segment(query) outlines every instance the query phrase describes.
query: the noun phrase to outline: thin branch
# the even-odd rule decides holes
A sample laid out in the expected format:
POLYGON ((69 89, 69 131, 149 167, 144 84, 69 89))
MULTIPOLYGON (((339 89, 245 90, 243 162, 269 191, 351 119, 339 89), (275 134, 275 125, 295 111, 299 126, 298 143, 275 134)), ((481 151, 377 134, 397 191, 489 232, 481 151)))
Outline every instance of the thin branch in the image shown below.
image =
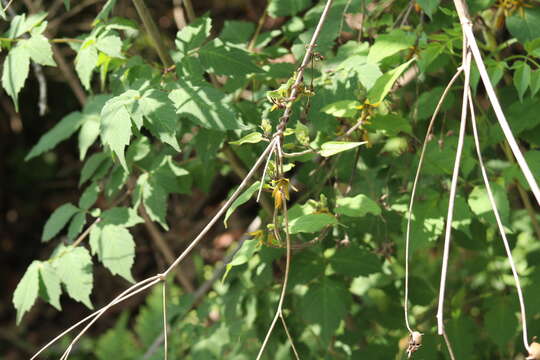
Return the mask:
POLYGON ((540 189, 515 139, 501 107, 500 103, 496 95, 485 66, 472 29, 472 23, 468 15, 467 6, 463 0, 453 0, 461 23, 463 32, 473 56, 481 78, 494 111, 500 126, 520 167, 537 201, 540 206, 540 189))
POLYGON ((98 217, 92 224, 88 226, 82 234, 73 242, 72 246, 75 247, 79 245, 88 235, 95 225, 101 221, 101 218, 98 217))
POLYGON ((188 22, 191 22, 195 20, 196 16, 191 0, 182 0, 183 4, 186 11, 188 22))
POLYGON ((163 318, 163 327, 164 349, 164 360, 167 360, 168 356, 168 341, 167 330, 168 326, 167 317, 167 312, 166 291, 166 282, 164 279, 162 287, 162 296, 163 318))
POLYGON ((51 44, 52 49, 54 58, 61 72, 63 73, 64 77, 81 105, 85 104, 87 99, 86 94, 80 83, 80 81, 66 61, 64 57, 59 49, 55 44, 51 44))
MULTIPOLYGON (((463 93, 463 102, 462 107, 460 129, 453 172, 449 197, 449 201, 446 225, 441 275, 437 316, 438 326, 438 331, 439 335, 443 335, 444 331, 444 302, 449 253, 450 246, 454 204, 456 193, 461 158, 465 134, 465 129, 468 105, 468 92, 466 89, 469 83, 470 77, 471 54, 468 50, 463 59, 463 65, 465 76, 465 89, 463 93)), ((467 49, 465 40, 464 42, 464 51, 467 49)))
POLYGON ((463 68, 459 67, 456 72, 447 85, 437 104, 436 108, 432 116, 428 126, 420 154, 419 161, 416 172, 411 193, 411 198, 409 204, 407 216, 406 238, 405 241, 405 284, 404 307, 404 311, 405 321, 407 328, 412 335, 413 331, 410 326, 408 312, 409 300, 408 302, 409 284, 409 259, 412 212, 414 204, 417 187, 419 181, 421 170, 422 169, 428 141, 434 125, 435 120, 438 115, 443 103, 451 88, 463 70, 463 68))
POLYGON ((521 314, 523 341, 525 347, 530 354, 530 347, 528 342, 526 312, 525 304, 519 277, 506 234, 494 197, 482 157, 480 144, 478 135, 473 103, 470 97, 471 96, 470 87, 466 86, 469 92, 469 105, 471 114, 471 120, 474 140, 478 159, 483 179, 491 206, 495 217, 499 232, 500 233, 511 268, 514 279, 519 301, 521 314))
POLYGON ((444 330, 443 334, 442 334, 451 360, 456 360, 451 343, 445 331, 444 330))
POLYGON ((159 29, 150 14, 150 12, 144 1, 145 0, 131 0, 134 4, 138 14, 142 21, 144 26, 156 49, 159 57, 165 68, 168 68, 174 64, 174 63, 160 35, 159 29))

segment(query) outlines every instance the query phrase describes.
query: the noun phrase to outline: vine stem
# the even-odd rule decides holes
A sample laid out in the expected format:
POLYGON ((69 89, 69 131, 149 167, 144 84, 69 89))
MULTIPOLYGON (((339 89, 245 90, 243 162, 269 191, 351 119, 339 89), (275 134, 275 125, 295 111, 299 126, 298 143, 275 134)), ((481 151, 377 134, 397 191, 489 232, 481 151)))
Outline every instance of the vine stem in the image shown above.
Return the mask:
POLYGON ((471 54, 468 50, 466 41, 464 38, 464 49, 463 66, 465 77, 465 86, 463 94, 463 100, 461 116, 460 129, 452 178, 449 197, 449 201, 446 224, 441 274, 437 315, 438 331, 439 336, 444 334, 444 303, 449 254, 451 239, 451 235, 453 215, 461 158, 464 142, 466 121, 468 105, 468 91, 466 90, 469 84, 470 77, 471 54))
POLYGON ((416 172, 411 193, 411 198, 409 204, 407 216, 406 238, 405 241, 405 283, 404 306, 404 312, 406 327, 412 336, 413 331, 410 325, 408 312, 409 276, 410 240, 412 215, 417 187, 423 165, 425 154, 427 147, 428 140, 434 126, 435 120, 438 115, 443 103, 451 88, 463 70, 463 68, 459 67, 456 72, 447 85, 437 104, 436 108, 432 116, 428 126, 422 147, 419 159, 419 163, 416 172))
POLYGON ((470 94, 471 92, 470 87, 466 86, 469 92, 469 104, 471 115, 471 121, 474 140, 478 159, 483 179, 493 213, 495 217, 499 232, 500 233, 511 268, 514 279, 519 301, 522 325, 522 333, 524 346, 530 354, 530 347, 528 342, 527 325, 525 304, 519 277, 506 234, 494 197, 482 157, 480 144, 478 134, 474 108, 470 94))
POLYGON ((487 94, 500 126, 519 165, 536 199, 539 206, 540 204, 540 189, 522 153, 503 112, 499 101, 496 95, 485 66, 472 28, 472 23, 469 18, 466 5, 464 0, 454 0, 454 4, 460 20, 464 36, 467 40, 468 45, 476 64, 487 94))

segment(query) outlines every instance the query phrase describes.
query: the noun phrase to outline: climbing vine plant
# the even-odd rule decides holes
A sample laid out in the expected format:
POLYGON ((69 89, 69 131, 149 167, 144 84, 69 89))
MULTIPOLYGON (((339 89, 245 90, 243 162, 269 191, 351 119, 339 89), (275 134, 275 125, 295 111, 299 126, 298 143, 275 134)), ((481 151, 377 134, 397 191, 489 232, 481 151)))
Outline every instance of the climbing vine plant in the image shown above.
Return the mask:
POLYGON ((55 243, 49 257, 32 261, 12 297, 19 323, 39 298, 61 311, 62 293, 96 311, 64 335, 67 342, 51 342, 39 351, 39 357, 85 358, 90 352, 99 359, 156 359, 185 357, 190 359, 297 358, 444 359, 506 359, 539 358, 533 336, 540 333, 538 298, 540 231, 536 177, 540 172, 540 97, 540 9, 536 1, 477 1, 467 4, 433 0, 412 1, 269 1, 257 23, 230 19, 219 25, 207 12, 195 16, 190 1, 183 1, 187 21, 172 39, 160 33, 144 0, 129 2, 140 18, 115 17, 116 0, 104 2, 89 32, 68 39, 47 37, 47 13, 5 6, 2 12, 9 24, 0 42, 4 55, 2 85, 16 108, 46 106, 46 95, 36 104, 24 103, 20 95, 32 66, 56 66, 52 44, 71 47, 78 86, 83 88, 80 110, 63 116, 28 152, 26 161, 42 157, 68 138, 77 138, 80 168, 80 201, 59 206, 44 224, 41 241, 55 243), (159 245, 176 218, 169 207, 171 197, 191 199, 231 174, 242 180, 201 232, 177 255, 164 253, 167 267, 155 266, 154 276, 135 272, 140 242, 133 234, 136 227, 145 227, 159 245), (197 253, 212 225, 224 232, 233 216, 250 216, 241 210, 257 201, 250 228, 220 263, 203 265, 197 253), (89 326, 130 296, 139 296, 149 287, 146 303, 137 311, 125 311, 105 334, 83 336, 89 326), (94 303, 94 268, 103 266, 127 282, 108 305, 94 303), (178 267, 188 255, 199 260, 195 278, 188 279, 178 267), (410 196, 418 165, 424 166, 413 205, 410 196), (518 274, 524 297, 521 303, 514 293, 518 274), (502 111, 514 137, 499 127, 502 111), (436 291, 440 284, 446 305, 442 307, 436 291), (495 88, 496 106, 483 73, 495 88), (467 131, 464 120, 474 117, 467 131))

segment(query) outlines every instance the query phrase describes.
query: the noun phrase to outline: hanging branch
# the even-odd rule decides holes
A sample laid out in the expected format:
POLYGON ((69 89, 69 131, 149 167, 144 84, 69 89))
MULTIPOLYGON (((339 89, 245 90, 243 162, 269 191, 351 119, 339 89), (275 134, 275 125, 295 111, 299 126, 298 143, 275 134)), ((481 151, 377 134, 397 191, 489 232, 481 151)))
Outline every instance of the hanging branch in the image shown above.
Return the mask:
POLYGON ((471 92, 470 87, 467 87, 469 92, 469 104, 471 115, 471 121, 475 145, 480 168, 492 210, 495 217, 499 232, 501 236, 514 279, 519 301, 521 315, 523 342, 525 347, 530 354, 531 352, 528 341, 526 314, 525 304, 519 277, 506 234, 494 197, 489 181, 482 157, 480 144, 477 129, 474 107, 470 96, 471 92))
POLYGON ((460 20, 464 38, 466 38, 468 45, 477 66, 479 73, 496 116, 500 126, 521 169, 536 199, 540 207, 540 189, 515 139, 504 114, 491 82, 484 63, 472 29, 472 23, 468 14, 467 6, 463 0, 453 0, 460 20))
POLYGON ((444 302, 449 253, 451 240, 451 234, 454 206, 460 165, 465 133, 465 129, 468 105, 468 92, 466 89, 470 80, 470 76, 471 56, 466 39, 464 37, 463 48, 464 53, 463 60, 463 68, 465 76, 464 82, 465 86, 463 94, 463 100, 461 116, 460 129, 452 178, 449 197, 449 201, 446 224, 442 265, 437 315, 438 327, 438 335, 444 335, 444 302))

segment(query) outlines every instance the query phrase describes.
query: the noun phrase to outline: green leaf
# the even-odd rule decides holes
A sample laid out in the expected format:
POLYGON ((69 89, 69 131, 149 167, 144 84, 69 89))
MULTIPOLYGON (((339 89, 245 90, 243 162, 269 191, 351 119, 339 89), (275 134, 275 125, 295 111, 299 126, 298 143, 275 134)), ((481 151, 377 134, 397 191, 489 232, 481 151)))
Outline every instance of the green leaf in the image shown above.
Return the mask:
POLYGON ((518 39, 519 42, 523 44, 528 41, 532 41, 540 37, 540 8, 536 7, 528 8, 523 6, 523 17, 518 10, 511 15, 506 17, 506 26, 512 36, 518 39))
POLYGON ((370 124, 365 125, 365 129, 366 128, 371 131, 380 131, 387 136, 391 137, 399 135, 401 132, 412 135, 412 128, 409 122, 404 118, 400 116, 395 114, 391 114, 381 115, 377 114, 370 120, 370 124))
POLYGON ((247 202, 258 189, 259 189, 260 185, 260 181, 258 181, 254 183, 239 196, 231 205, 227 211, 224 220, 224 224, 226 228, 227 226, 227 221, 231 214, 240 206, 247 202))
POLYGON ((327 276, 322 278, 320 282, 310 284, 307 293, 301 298, 300 307, 299 307, 301 314, 305 321, 311 324, 320 324, 321 338, 325 343, 328 343, 338 327, 340 323, 345 317, 348 311, 348 308, 351 302, 351 296, 343 282, 335 280, 327 276))
POLYGON ((331 142, 326 142, 321 145, 321 149, 319 152, 320 155, 324 157, 329 157, 337 154, 341 152, 349 150, 357 147, 366 143, 367 142, 356 142, 334 141, 329 141, 331 142))
POLYGON ((78 204, 79 208, 86 210, 90 208, 95 203, 100 192, 100 188, 98 183, 96 182, 88 186, 86 190, 82 194, 78 204))
POLYGON ((381 210, 377 203, 362 193, 354 197, 346 197, 338 199, 337 198, 335 212, 338 214, 344 215, 352 217, 362 217, 368 214, 372 214, 376 216, 381 214, 381 210))
POLYGON ((441 0, 418 0, 417 2, 425 13, 431 18, 432 18, 433 14, 435 14, 438 8, 440 1, 441 0))
POLYGON ((320 231, 327 226, 331 225, 335 225, 338 223, 337 219, 333 216, 329 214, 323 213, 315 213, 301 216, 291 220, 289 223, 289 230, 291 234, 302 233, 315 233, 320 231))
POLYGON ((137 187, 146 210, 150 218, 151 219, 160 223, 165 230, 169 230, 166 219, 168 201, 168 192, 161 186, 157 180, 152 177, 149 177, 144 174, 139 177, 137 183, 137 187))
POLYGON ((55 210, 51 215, 45 224, 42 236, 42 241, 48 241, 58 234, 64 227, 74 214, 80 210, 77 207, 70 203, 66 203, 55 210))
POLYGON ((2 79, 2 85, 6 91, 7 94, 12 98, 17 112, 19 111, 18 100, 18 94, 24 85, 29 73, 30 57, 26 48, 19 45, 9 51, 4 61, 2 79))
POLYGON ((89 297, 91 293, 93 285, 92 264, 91 256, 86 248, 82 247, 73 247, 71 246, 60 249, 59 254, 53 264, 56 269, 61 281, 65 284, 67 292, 71 298, 84 304, 92 310, 93 307, 89 297))
POLYGON ((415 59, 413 58, 405 63, 387 72, 382 76, 378 78, 374 86, 369 90, 368 95, 368 100, 370 104, 375 105, 379 104, 388 94, 392 88, 395 82, 401 75, 406 69, 415 59))
POLYGON ((86 161, 81 171, 81 176, 79 182, 79 186, 83 184, 92 177, 98 168, 108 157, 106 153, 96 153, 89 157, 86 161))
POLYGON ((116 4, 117 0, 108 0, 103 6, 101 10, 98 14, 95 19, 95 21, 100 20, 104 20, 108 18, 111 12, 114 8, 116 4))
POLYGON ((86 223, 86 212, 82 211, 81 211, 76 214, 73 217, 68 228, 68 239, 72 240, 73 241, 81 232, 83 228, 86 223))
POLYGON ((143 94, 138 103, 147 121, 145 125, 156 138, 172 146, 176 151, 180 152, 180 148, 177 139, 178 116, 174 107, 171 101, 168 97, 167 93, 152 89, 143 94))
POLYGON ((13 295, 13 303, 17 311, 17 324, 19 324, 23 316, 33 305, 38 295, 39 287, 39 269, 40 261, 33 261, 18 284, 13 295))
POLYGON ((258 143, 263 140, 263 136, 261 133, 257 132, 253 132, 249 134, 236 141, 231 141, 228 143, 235 145, 241 145, 247 143, 258 143))
MULTIPOLYGON (((113 328, 108 330, 102 335, 98 339, 93 350, 98 360, 108 360, 112 359, 119 360, 127 360, 137 358, 140 352, 133 335, 130 331, 126 329, 126 324, 128 317, 128 313, 124 312, 113 328)), ((155 356, 160 353, 157 352, 153 355, 155 356)), ((150 359, 155 359, 155 357, 150 357, 150 359)))
POLYGON ((79 132, 78 139, 79 149, 80 157, 79 155, 80 161, 84 159, 89 148, 96 140, 98 138, 100 131, 100 117, 96 115, 86 116, 84 122, 81 127, 79 132))
POLYGON ((531 93, 531 97, 534 97, 540 89, 540 69, 537 69, 531 72, 530 85, 531 93))
POLYGON ((41 34, 37 34, 33 33, 29 39, 25 39, 20 41, 20 46, 24 48, 32 60, 37 63, 42 65, 51 66, 56 66, 53 56, 52 49, 48 39, 41 34))
POLYGON ((102 263, 110 270, 113 275, 117 274, 123 277, 130 282, 134 282, 131 271, 134 262, 135 252, 135 243, 131 234, 126 228, 121 226, 108 224, 101 225, 93 228, 90 235, 90 244, 93 254, 96 254, 102 263))
POLYGON ((50 263, 46 262, 39 263, 40 283, 40 296, 58 310, 61 310, 60 300, 60 296, 62 292, 60 279, 54 267, 50 263))
MULTIPOLYGON (((491 205, 486 188, 483 186, 475 186, 469 196, 468 201, 470 207, 474 214, 483 218, 492 224, 497 224, 493 214, 491 205)), ((508 224, 509 213, 510 211, 509 203, 505 189, 496 183, 490 183, 494 198, 503 224, 508 224)))
POLYGON ((229 47, 217 40, 214 40, 205 45, 198 51, 200 60, 202 64, 208 71, 219 75, 236 76, 245 76, 252 73, 259 73, 263 71, 253 63, 249 53, 238 48, 233 47, 229 47))
POLYGON ((110 147, 117 156, 124 169, 128 170, 124 155, 124 149, 129 144, 132 132, 131 129, 131 116, 127 106, 131 105, 138 95, 137 91, 129 90, 123 94, 107 101, 101 112, 101 139, 103 144, 110 147))
POLYGON ((84 118, 80 112, 73 112, 65 117, 50 130, 41 137, 37 144, 33 146, 29 153, 25 156, 25 162, 55 147, 59 143, 69 138, 73 133, 79 129, 84 120, 84 118))
POLYGON ((67 11, 69 11, 71 7, 70 4, 70 0, 64 0, 64 5, 67 11))
POLYGON ((225 280, 231 268, 235 266, 239 266, 244 264, 248 262, 254 255, 258 251, 259 245, 259 239, 251 239, 249 240, 245 240, 241 247, 234 256, 232 260, 226 266, 226 270, 222 278, 222 282, 225 280))
POLYGON ((380 272, 382 270, 381 263, 375 254, 366 251, 355 246, 338 248, 332 257, 330 257, 329 261, 333 269, 338 273, 349 277, 364 276, 380 272))
POLYGON ((506 297, 497 297, 494 301, 485 315, 485 327, 491 341, 497 345, 502 352, 508 349, 509 342, 515 337, 518 327, 518 321, 516 317, 514 304, 506 297))
POLYGON ((360 82, 365 89, 369 91, 373 87, 377 80, 379 78, 383 75, 379 68, 376 64, 366 63, 368 64, 363 64, 355 68, 358 78, 360 82))
POLYGON ((114 207, 103 212, 100 217, 101 219, 100 226, 111 225, 120 225, 123 227, 131 227, 143 222, 144 222, 142 218, 138 216, 136 211, 132 208, 120 207, 114 207))
POLYGON ((367 59, 368 63, 376 64, 387 57, 395 54, 412 46, 415 41, 415 35, 407 33, 401 30, 395 30, 388 34, 381 35, 376 38, 374 45, 370 47, 367 59))
POLYGON ((223 41, 232 43, 237 44, 247 44, 250 40, 255 29, 255 25, 251 22, 232 20, 226 20, 224 24, 223 29, 219 37, 223 41))
MULTIPOLYGON (((422 93, 419 97, 417 103, 417 115, 418 119, 423 120, 431 118, 442 95, 444 91, 444 87, 436 86, 438 87, 433 87, 429 90, 422 93)), ((455 98, 452 92, 449 92, 446 98, 441 106, 441 112, 446 111, 452 108, 455 101, 455 98)))
POLYGON ((327 114, 331 115, 335 117, 352 118, 357 114, 358 110, 361 105, 361 103, 355 100, 341 100, 327 105, 320 110, 327 114))
POLYGON ((111 57, 123 58, 122 51, 122 42, 119 36, 112 32, 109 32, 104 35, 98 37, 95 44, 96 48, 100 51, 111 57))
POLYGON ((268 14, 273 17, 286 16, 294 15, 301 11, 306 9, 312 4, 311 0, 270 0, 268 7, 268 14))
POLYGON ((96 68, 98 59, 98 53, 97 48, 95 44, 95 39, 89 37, 82 45, 76 56, 75 61, 75 68, 78 75, 85 89, 90 90, 90 82, 93 70, 96 68))
POLYGON ((531 69, 527 63, 520 61, 514 65, 515 71, 513 77, 513 82, 518 94, 520 101, 523 101, 523 96, 526 91, 529 87, 530 82, 531 78, 531 69))
POLYGON ((212 22, 211 18, 207 16, 202 16, 204 17, 199 18, 192 22, 187 26, 181 29, 177 34, 175 43, 178 49, 181 53, 185 54, 189 51, 197 48, 203 45, 205 41, 209 36, 211 30, 212 22))
POLYGON ((168 95, 176 107, 176 112, 182 116, 186 116, 190 119, 202 126, 208 129, 222 131, 239 129, 243 129, 245 126, 233 112, 225 100, 225 95, 217 89, 207 86, 196 87, 186 82, 177 85, 182 87, 174 90, 168 95))

